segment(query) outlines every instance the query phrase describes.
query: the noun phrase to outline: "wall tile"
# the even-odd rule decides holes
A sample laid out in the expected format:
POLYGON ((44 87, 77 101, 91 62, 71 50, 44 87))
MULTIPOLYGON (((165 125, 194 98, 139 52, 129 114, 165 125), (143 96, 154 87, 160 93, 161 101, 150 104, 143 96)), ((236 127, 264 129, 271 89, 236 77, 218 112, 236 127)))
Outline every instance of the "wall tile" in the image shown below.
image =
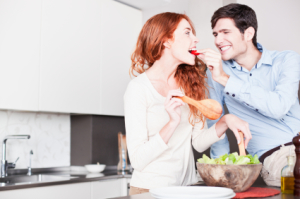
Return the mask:
MULTIPOLYGON (((27 168, 29 163, 29 154, 30 150, 33 150, 32 163, 31 162, 32 168, 54 167, 63 166, 70 166, 70 114, 39 113, 33 112, 4 111, 0 111, 0 140, 2 141, 6 135, 11 135, 28 134, 32 137, 28 140, 8 140, 6 154, 8 162, 14 162, 18 157, 20 158, 16 165, 16 168, 27 168)), ((2 152, 2 146, 0 150, 2 152)))

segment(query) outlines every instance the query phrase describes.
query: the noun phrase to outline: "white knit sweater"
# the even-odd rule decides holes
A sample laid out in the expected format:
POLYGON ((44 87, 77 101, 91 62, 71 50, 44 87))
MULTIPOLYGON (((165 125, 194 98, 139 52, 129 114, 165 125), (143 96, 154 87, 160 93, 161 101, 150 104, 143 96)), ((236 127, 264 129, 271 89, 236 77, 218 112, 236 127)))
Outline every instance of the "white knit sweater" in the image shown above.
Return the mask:
POLYGON ((128 86, 124 97, 125 109, 125 120, 127 145, 131 164, 134 169, 131 181, 131 186, 148 189, 157 187, 170 186, 181 186, 191 184, 197 182, 192 146, 199 152, 203 152, 214 143, 224 138, 225 134, 219 138, 216 133, 215 125, 208 129, 206 123, 202 130, 202 123, 198 123, 193 127, 189 122, 189 108, 187 104, 181 107, 181 121, 167 144, 164 143, 159 133, 162 128, 169 122, 169 116, 164 107, 165 98, 156 91, 145 72, 131 81, 128 86))

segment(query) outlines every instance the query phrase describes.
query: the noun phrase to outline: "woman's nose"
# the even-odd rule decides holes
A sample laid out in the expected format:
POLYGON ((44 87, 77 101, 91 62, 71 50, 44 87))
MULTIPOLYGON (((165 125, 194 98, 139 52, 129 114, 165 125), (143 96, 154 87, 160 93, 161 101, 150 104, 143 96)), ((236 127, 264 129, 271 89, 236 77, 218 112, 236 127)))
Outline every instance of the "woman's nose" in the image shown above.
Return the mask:
POLYGON ((196 37, 195 36, 194 42, 195 44, 199 43, 199 39, 196 37))

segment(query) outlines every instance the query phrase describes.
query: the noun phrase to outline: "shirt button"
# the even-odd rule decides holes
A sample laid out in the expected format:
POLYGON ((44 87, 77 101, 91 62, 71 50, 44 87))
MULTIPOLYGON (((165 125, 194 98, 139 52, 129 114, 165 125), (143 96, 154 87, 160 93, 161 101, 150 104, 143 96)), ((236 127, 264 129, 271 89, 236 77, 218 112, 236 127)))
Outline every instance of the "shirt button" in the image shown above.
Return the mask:
POLYGON ((250 76, 252 76, 252 73, 250 73, 250 76))
POLYGON ((235 97, 235 94, 232 94, 232 97, 235 97))
POLYGON ((226 92, 227 95, 229 95, 229 92, 226 92))
POLYGON ((255 110, 258 111, 258 109, 255 110))

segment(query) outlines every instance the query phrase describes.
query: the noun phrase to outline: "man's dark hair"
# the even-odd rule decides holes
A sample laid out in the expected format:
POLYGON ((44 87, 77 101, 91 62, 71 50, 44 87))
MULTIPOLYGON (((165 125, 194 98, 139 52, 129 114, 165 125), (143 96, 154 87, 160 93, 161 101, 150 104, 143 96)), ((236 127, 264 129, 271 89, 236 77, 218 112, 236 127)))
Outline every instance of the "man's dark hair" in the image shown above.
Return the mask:
POLYGON ((252 42, 257 49, 257 28, 258 28, 256 15, 254 10, 251 8, 249 6, 235 3, 231 3, 233 4, 230 4, 220 8, 216 11, 214 13, 211 19, 211 24, 212 28, 214 28, 218 20, 222 18, 230 18, 234 20, 235 24, 235 26, 239 29, 242 34, 244 34, 244 32, 247 28, 252 27, 255 29, 255 33, 252 42))

